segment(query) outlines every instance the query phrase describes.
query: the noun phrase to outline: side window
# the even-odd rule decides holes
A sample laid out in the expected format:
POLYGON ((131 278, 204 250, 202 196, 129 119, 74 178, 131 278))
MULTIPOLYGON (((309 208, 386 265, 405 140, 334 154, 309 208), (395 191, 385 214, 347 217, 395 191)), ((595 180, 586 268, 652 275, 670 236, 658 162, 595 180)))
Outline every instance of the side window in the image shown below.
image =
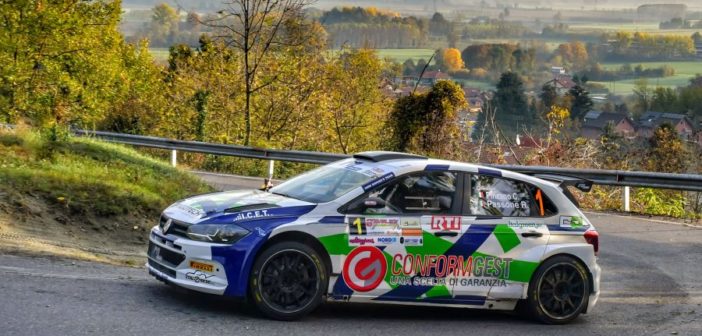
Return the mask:
POLYGON ((553 204, 539 188, 524 182, 508 179, 483 175, 471 175, 470 211, 472 215, 500 216, 505 217, 545 217, 553 215, 558 212, 553 204))
POLYGON ((453 205, 456 194, 457 173, 451 172, 422 172, 403 176, 366 194, 361 200, 369 198, 377 198, 384 201, 385 206, 381 208, 374 208, 362 209, 361 204, 350 207, 351 213, 380 214, 434 213, 449 212, 453 205))

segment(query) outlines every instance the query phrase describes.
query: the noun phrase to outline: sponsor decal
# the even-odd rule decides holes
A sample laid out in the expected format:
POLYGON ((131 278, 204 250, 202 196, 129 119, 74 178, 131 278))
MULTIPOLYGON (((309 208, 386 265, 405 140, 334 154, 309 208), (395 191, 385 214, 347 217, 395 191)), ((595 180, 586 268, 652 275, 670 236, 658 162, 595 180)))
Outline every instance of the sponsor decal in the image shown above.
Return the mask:
POLYGON ((343 278, 348 287, 357 292, 368 292, 378 287, 383 280, 387 270, 387 265, 385 257, 382 251, 376 247, 366 246, 362 246, 352 250, 347 256, 343 268, 343 278))
POLYGON ((388 282, 392 285, 419 286, 451 286, 474 287, 506 287, 507 285, 506 281, 502 279, 478 278, 450 278, 428 277, 391 276, 388 282))
POLYGON ((573 228, 573 229, 582 227, 587 225, 583 222, 583 221, 581 217, 577 216, 561 216, 560 219, 560 227, 569 228, 573 228))
POLYGON ((400 221, 400 227, 404 229, 405 228, 420 228, 421 226, 419 218, 402 218, 400 221))
POLYGON ((430 276, 443 277, 447 276, 466 277, 488 277, 505 279, 509 277, 511 258, 504 258, 488 256, 470 256, 466 258, 462 256, 450 255, 431 255, 409 254, 395 254, 392 259, 391 266, 391 271, 392 275, 419 276, 430 276))
POLYGON ((539 222, 524 220, 509 220, 508 222, 508 226, 514 228, 538 228, 544 226, 544 222, 539 222))
POLYGON ((205 215, 205 213, 203 210, 191 207, 184 204, 177 204, 176 207, 177 208, 181 210, 187 214, 193 217, 199 218, 205 215))
POLYGON ((402 229, 401 232, 402 236, 422 236, 423 234, 423 233, 422 229, 418 229, 420 228, 416 229, 402 229))
POLYGON ((421 237, 417 237, 409 236, 411 237, 406 237, 402 236, 404 237, 400 237, 400 241, 403 245, 410 246, 422 246, 423 244, 423 238, 421 237))
POLYGON ((197 270, 193 272, 186 273, 185 278, 188 280, 198 283, 210 284, 210 285, 214 284, 208 279, 210 278, 214 276, 215 275, 209 275, 205 273, 198 270, 197 270))
POLYGON ((214 266, 210 264, 201 262, 194 261, 190 261, 189 266, 190 264, 190 268, 197 270, 208 272, 214 272, 214 266))
POLYGON ((399 223, 399 218, 395 218, 389 217, 390 218, 367 217, 349 217, 348 219, 349 235, 382 235, 399 236, 401 232, 398 227, 399 223))
POLYGON ((375 238, 377 245, 383 245, 394 244, 399 242, 399 238, 395 236, 378 236, 380 237, 375 237, 375 238))
POLYGON ((374 237, 363 237, 353 236, 355 237, 349 239, 349 245, 354 246, 375 245, 376 241, 375 241, 374 237))
POLYGON ((260 237, 264 237, 266 234, 265 230, 264 230, 260 227, 256 227, 255 229, 257 233, 260 237))
POLYGON ((236 215, 236 217, 232 220, 235 222, 243 220, 249 220, 267 217, 274 216, 271 214, 269 214, 267 209, 262 209, 264 210, 256 210, 252 211, 242 212, 236 215))
POLYGON ((365 223, 366 227, 371 228, 379 228, 392 229, 397 228, 400 220, 397 218, 390 217, 384 218, 377 218, 369 217, 365 219, 365 223))
POLYGON ((391 172, 389 173, 384 175, 378 178, 363 185, 362 187, 364 191, 367 191, 393 179, 396 176, 391 172))
POLYGON ((452 231, 461 231, 461 216, 432 216, 431 225, 431 230, 452 231))

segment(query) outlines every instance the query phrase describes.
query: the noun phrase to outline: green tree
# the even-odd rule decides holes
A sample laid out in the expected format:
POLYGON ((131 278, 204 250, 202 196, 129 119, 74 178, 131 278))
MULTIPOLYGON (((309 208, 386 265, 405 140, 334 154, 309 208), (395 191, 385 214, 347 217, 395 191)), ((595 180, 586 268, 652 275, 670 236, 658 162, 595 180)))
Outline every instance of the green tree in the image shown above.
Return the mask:
POLYGON ((529 108, 527 98, 524 92, 524 85, 522 80, 516 73, 510 72, 506 72, 501 75, 500 80, 497 85, 497 90, 492 102, 495 110, 486 109, 478 115, 478 127, 484 127, 485 129, 476 128, 475 132, 473 132, 473 139, 476 140, 484 133, 484 140, 488 142, 494 142, 504 138, 512 139, 518 134, 528 131, 537 126, 538 118, 533 110, 529 108))
POLYGON ((681 173, 686 172, 688 151, 685 144, 672 125, 668 123, 664 123, 655 130, 653 135, 649 140, 649 147, 642 165, 645 170, 649 171, 675 173, 681 173))
POLYGON ((540 94, 539 92, 539 97, 544 107, 547 112, 556 103, 558 98, 558 94, 556 89, 554 85, 553 86, 550 82, 543 85, 540 94))
POLYGON ((570 104, 571 118, 574 120, 582 120, 587 113, 592 109, 593 103, 592 99, 589 96, 589 92, 585 89, 579 83, 570 89, 567 94, 570 104))
POLYGON ((36 125, 59 124, 93 128, 118 106, 131 106, 145 108, 152 102, 140 100, 144 95, 153 98, 149 90, 159 90, 148 86, 155 83, 144 75, 153 74, 154 66, 145 50, 145 45, 136 48, 125 44, 118 28, 121 11, 121 1, 39 1, 20 0, 0 2, 0 81, 0 113, 5 121, 14 122, 21 119, 36 125))

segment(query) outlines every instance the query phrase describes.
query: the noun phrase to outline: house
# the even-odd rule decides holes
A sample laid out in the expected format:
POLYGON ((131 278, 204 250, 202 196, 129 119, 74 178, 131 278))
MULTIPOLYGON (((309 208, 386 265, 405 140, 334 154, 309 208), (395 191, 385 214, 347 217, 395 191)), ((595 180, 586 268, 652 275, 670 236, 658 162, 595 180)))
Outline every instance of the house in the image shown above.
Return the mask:
POLYGON ((614 131, 614 132, 626 137, 634 137, 636 134, 636 127, 633 121, 627 116, 622 114, 596 111, 591 111, 586 114, 582 123, 581 131, 581 135, 586 138, 598 140, 604 132, 606 127, 610 124, 614 131))
POLYGON ((446 80, 450 79, 450 77, 447 73, 439 71, 426 71, 421 77, 419 80, 419 85, 432 86, 437 82, 440 80, 446 80))
POLYGON ((639 119, 638 124, 637 135, 641 137, 648 138, 652 136, 656 128, 660 127, 662 124, 667 123, 672 125, 681 138, 681 139, 686 140, 694 141, 694 136, 695 130, 693 122, 685 115, 681 114, 654 112, 645 112, 639 119))
POLYGON ((556 74, 553 79, 543 84, 549 84, 555 87, 556 91, 558 95, 563 95, 567 93, 570 89, 577 85, 570 76, 566 74, 560 75, 562 74, 556 74))

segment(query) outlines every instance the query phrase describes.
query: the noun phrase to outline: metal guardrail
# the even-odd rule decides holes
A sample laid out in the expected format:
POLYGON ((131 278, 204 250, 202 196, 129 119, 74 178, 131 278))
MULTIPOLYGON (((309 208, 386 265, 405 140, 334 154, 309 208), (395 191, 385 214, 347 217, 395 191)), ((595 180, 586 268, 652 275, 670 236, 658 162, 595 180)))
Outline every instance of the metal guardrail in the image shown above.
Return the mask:
POLYGON ((74 134, 80 136, 92 136, 106 141, 132 145, 181 151, 240 157, 269 160, 297 162, 305 163, 322 164, 328 163, 349 157, 348 155, 308 151, 267 149, 234 145, 217 144, 202 142, 178 140, 156 137, 125 134, 97 131, 73 130, 74 134))
MULTIPOLYGON (((97 131, 73 130, 74 134, 81 136, 92 136, 107 141, 132 145, 172 150, 172 165, 176 164, 176 151, 182 151, 258 159, 271 160, 271 165, 269 169, 269 177, 272 177, 272 161, 283 161, 320 164, 324 164, 350 157, 350 155, 307 151, 265 149, 252 147, 208 143, 202 142, 177 140, 164 138, 97 131)), ((695 191, 702 191, 702 175, 692 174, 679 174, 627 171, 611 170, 579 169, 538 166, 486 165, 501 169, 505 169, 527 174, 551 174, 572 176, 589 180, 598 185, 633 187, 643 187, 695 191)), ((624 190, 628 193, 628 188, 624 190)))

